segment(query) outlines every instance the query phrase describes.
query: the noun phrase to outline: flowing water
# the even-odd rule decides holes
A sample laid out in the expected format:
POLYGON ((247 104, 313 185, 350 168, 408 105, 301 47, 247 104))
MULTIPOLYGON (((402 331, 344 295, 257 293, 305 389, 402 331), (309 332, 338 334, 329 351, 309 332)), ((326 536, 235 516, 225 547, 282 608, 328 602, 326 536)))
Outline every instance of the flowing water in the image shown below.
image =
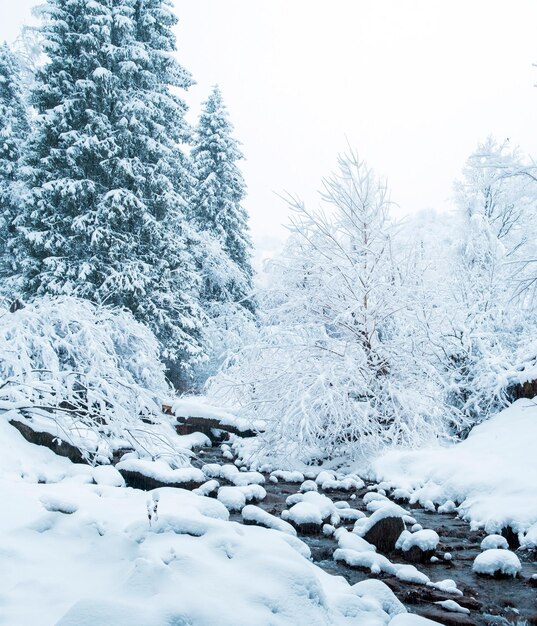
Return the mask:
MULTIPOLYGON (((387 584, 410 611, 430 618, 443 624, 472 624, 481 626, 496 624, 500 625, 519 624, 537 625, 537 580, 532 580, 531 575, 537 573, 537 553, 518 550, 517 554, 522 564, 522 573, 516 578, 494 578, 479 576, 472 572, 472 562, 480 552, 480 542, 486 535, 481 531, 472 531, 468 523, 451 514, 440 514, 414 507, 408 510, 420 525, 436 531, 441 538, 436 553, 439 560, 415 565, 417 569, 425 574, 433 581, 453 579, 464 596, 456 596, 422 585, 404 582, 392 576, 381 574, 377 577, 387 584), (470 614, 449 612, 434 603, 451 598, 470 610, 470 614), (447 552, 453 556, 451 560, 444 560, 443 555, 447 552)), ((373 576, 369 572, 352 568, 333 560, 333 553, 337 546, 335 539, 321 535, 298 535, 310 548, 314 562, 330 574, 343 576, 352 584, 373 576)), ((278 517, 286 507, 286 496, 298 492, 300 485, 281 481, 274 483, 267 480, 264 486, 268 496, 257 505, 278 517)), ((321 491, 334 501, 341 500, 348 501, 351 507, 367 512, 361 499, 368 489, 353 492, 337 491, 321 491), (357 496, 351 500, 351 493, 357 496)), ((218 447, 199 450, 199 463, 227 463, 218 447)), ((394 553, 386 555, 395 563, 405 563, 400 554, 394 553)), ((231 519, 241 522, 241 514, 232 514, 231 519)), ((341 524, 351 531, 354 522, 341 524)))

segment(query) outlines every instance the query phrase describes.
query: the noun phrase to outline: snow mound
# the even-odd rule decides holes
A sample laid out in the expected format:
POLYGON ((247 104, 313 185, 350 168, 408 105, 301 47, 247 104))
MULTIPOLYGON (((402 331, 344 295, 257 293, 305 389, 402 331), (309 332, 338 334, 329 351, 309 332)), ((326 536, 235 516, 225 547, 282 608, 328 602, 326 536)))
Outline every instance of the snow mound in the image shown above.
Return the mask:
POLYGON ((406 613, 405 607, 397 598, 389 587, 381 581, 376 579, 368 579, 354 584, 351 588, 353 592, 362 597, 374 598, 380 604, 382 608, 388 615, 393 616, 406 613))
POLYGON ((496 534, 492 534, 484 538, 481 543, 480 546, 482 550, 497 549, 503 549, 508 550, 509 546, 506 538, 501 535, 496 534))
POLYGON ((521 564, 516 554, 508 550, 502 549, 487 549, 476 557, 473 563, 472 570, 478 574, 493 576, 500 574, 515 577, 521 571, 521 564))
POLYGON ((105 465, 101 466, 98 466, 93 469, 93 478, 96 484, 117 487, 121 487, 125 486, 125 481, 123 477, 117 469, 110 465, 105 465))
POLYGON ((412 491, 412 500, 423 504, 429 500, 444 506, 450 501, 460 504, 457 509, 460 516, 473 522, 475 527, 483 528, 490 533, 496 533, 508 526, 518 533, 527 531, 537 520, 537 456, 534 451, 537 438, 537 403, 522 398, 509 407, 473 429, 465 441, 446 447, 437 446, 414 451, 391 450, 374 462, 372 466, 372 478, 387 478, 401 489, 412 491))
POLYGON ((93 483, 93 468, 79 466, 54 455, 49 449, 30 444, 6 421, 0 418, 0 501, 9 504, 9 515, 0 515, 0 588, 7 592, 2 594, 2 620, 4 624, 26 626, 58 624, 62 626, 165 626, 194 624, 198 626, 233 626, 310 624, 314 626, 386 626, 397 609, 396 599, 373 589, 351 587, 343 577, 330 576, 310 561, 310 550, 301 540, 287 533, 229 522, 229 513, 222 503, 182 489, 163 487, 153 492, 93 483), (52 503, 54 508, 78 507, 72 515, 46 511, 42 502, 52 503), (148 494, 157 511, 151 523, 147 517, 148 494), (91 483, 77 481, 90 477, 91 483))
POLYGON ((400 547, 403 552, 408 551, 415 546, 425 552, 435 550, 440 540, 439 536, 435 531, 428 529, 424 529, 416 532, 407 534, 404 539, 400 547))
POLYGON ((354 568, 369 569, 371 573, 376 575, 382 572, 392 575, 396 575, 397 571, 397 567, 384 556, 375 552, 369 551, 360 552, 352 549, 347 549, 337 548, 333 556, 334 560, 343 562, 349 566, 354 568))
POLYGON ((259 525, 286 533, 293 536, 296 536, 296 530, 290 524, 279 518, 267 512, 255 505, 246 505, 242 510, 241 514, 244 521, 246 522, 255 523, 259 525))
POLYGON ((324 520, 318 507, 309 502, 299 502, 294 505, 287 511, 282 511, 282 519, 291 521, 293 523, 299 526, 307 524, 313 524, 320 527, 324 520))
POLYGON ((448 600, 438 601, 433 603, 440 606, 444 609, 451 612, 461 613, 466 614, 470 614, 470 609, 463 607, 453 600, 449 599, 448 600))

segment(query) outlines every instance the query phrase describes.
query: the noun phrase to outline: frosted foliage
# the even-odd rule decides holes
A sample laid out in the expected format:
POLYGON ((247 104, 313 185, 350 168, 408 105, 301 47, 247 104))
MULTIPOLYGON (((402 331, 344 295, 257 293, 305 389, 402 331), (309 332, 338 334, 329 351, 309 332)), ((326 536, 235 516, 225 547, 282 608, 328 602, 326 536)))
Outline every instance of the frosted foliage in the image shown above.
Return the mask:
POLYGON ((323 210, 311 211, 298 201, 292 201, 293 215, 290 241, 283 255, 271 264, 272 282, 262 298, 262 328, 257 339, 235 356, 212 382, 210 392, 232 404, 238 404, 246 414, 267 420, 264 442, 271 450, 284 454, 289 451, 307 457, 319 451, 332 454, 355 452, 359 448, 376 448, 388 443, 416 444, 426 437, 443 430, 442 413, 437 399, 441 391, 422 356, 420 332, 409 313, 412 276, 407 270, 406 260, 396 255, 397 231, 389 216, 390 204, 386 187, 361 160, 351 154, 341 158, 339 171, 324 182, 323 210))
POLYGON ((110 456, 115 448, 131 447, 144 455, 169 457, 182 462, 181 454, 177 454, 170 442, 174 434, 170 424, 161 417, 161 398, 170 393, 158 357, 158 344, 150 331, 134 320, 130 312, 96 306, 88 302, 66 297, 45 297, 14 313, 0 311, 0 407, 30 419, 36 430, 46 430, 79 447, 89 458, 110 456))
POLYGON ((488 138, 468 159, 461 178, 455 185, 456 212, 442 224, 443 240, 420 228, 424 271, 422 319, 426 322, 432 360, 446 385, 447 410, 451 413, 455 431, 464 430, 509 404, 512 386, 530 379, 535 355, 533 343, 536 321, 531 302, 518 292, 520 287, 531 273, 525 261, 534 256, 535 231, 533 214, 537 190, 537 184, 534 178, 525 174, 528 166, 519 151, 488 138))

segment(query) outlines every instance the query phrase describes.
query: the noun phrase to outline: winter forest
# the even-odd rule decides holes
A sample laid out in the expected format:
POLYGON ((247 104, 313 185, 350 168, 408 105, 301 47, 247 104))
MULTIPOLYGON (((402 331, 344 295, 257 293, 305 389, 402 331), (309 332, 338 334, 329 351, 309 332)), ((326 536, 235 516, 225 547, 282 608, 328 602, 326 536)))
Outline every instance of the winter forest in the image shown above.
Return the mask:
MULTIPOLYGON (((34 10, 36 22, 0 48, 0 626, 252 626, 351 625, 392 626, 537 624, 537 243, 537 165, 531 153, 491 128, 459 164, 447 207, 402 211, 383 171, 343 134, 333 164, 306 197, 294 189, 274 189, 273 204, 286 207, 285 238, 267 255, 254 244, 248 209, 247 154, 226 99, 226 84, 214 85, 194 110, 188 98, 196 79, 181 58, 182 17, 179 3, 171 0, 46 0, 34 10)), ((0 9, 2 19, 16 10, 7 1, 0 9)), ((201 32, 198 55, 205 54, 201 32)))

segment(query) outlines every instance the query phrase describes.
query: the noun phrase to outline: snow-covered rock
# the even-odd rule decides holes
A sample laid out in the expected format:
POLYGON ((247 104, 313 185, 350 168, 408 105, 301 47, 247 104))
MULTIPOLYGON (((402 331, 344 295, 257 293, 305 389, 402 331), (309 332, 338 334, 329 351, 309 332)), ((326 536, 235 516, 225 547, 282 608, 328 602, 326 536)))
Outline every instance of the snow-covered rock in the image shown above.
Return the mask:
POLYGON ((255 505, 247 505, 242 510, 241 514, 245 523, 250 524, 254 524, 286 533, 291 535, 296 536, 296 531, 292 525, 277 517, 272 515, 255 505))
POLYGON ((122 460, 115 468, 121 473, 128 485, 145 489, 152 489, 161 486, 173 486, 191 489, 198 487, 206 481, 206 477, 202 470, 192 467, 185 467, 172 469, 168 463, 163 460, 137 459, 122 460))
POLYGON ((497 549, 510 549, 506 538, 501 535, 496 534, 492 534, 484 538, 481 543, 480 546, 482 550, 497 549))
POLYGON ((472 568, 475 573, 490 576, 503 575, 516 577, 521 569, 521 564, 519 559, 516 554, 508 550, 502 549, 488 549, 476 556, 472 568))
POLYGON ((435 604, 440 606, 444 609, 451 612, 461 613, 466 614, 470 614, 470 610, 468 608, 460 606, 456 601, 449 599, 441 601, 436 601, 435 604))
POLYGON ((304 476, 301 472, 297 471, 279 470, 275 470, 269 475, 275 478, 284 482, 293 483, 304 483, 304 476))
POLYGON ((334 553, 334 560, 344 562, 350 567, 369 570, 373 574, 379 574, 382 572, 392 575, 396 575, 397 569, 395 565, 384 556, 372 551, 365 551, 361 552, 351 549, 345 549, 337 548, 334 553))
POLYGON ((373 544, 380 550, 384 552, 389 552, 393 550, 400 535, 405 528, 403 518, 406 513, 402 508, 394 504, 387 504, 376 511, 368 518, 364 518, 357 520, 354 527, 354 531, 362 537, 369 543, 373 544))

